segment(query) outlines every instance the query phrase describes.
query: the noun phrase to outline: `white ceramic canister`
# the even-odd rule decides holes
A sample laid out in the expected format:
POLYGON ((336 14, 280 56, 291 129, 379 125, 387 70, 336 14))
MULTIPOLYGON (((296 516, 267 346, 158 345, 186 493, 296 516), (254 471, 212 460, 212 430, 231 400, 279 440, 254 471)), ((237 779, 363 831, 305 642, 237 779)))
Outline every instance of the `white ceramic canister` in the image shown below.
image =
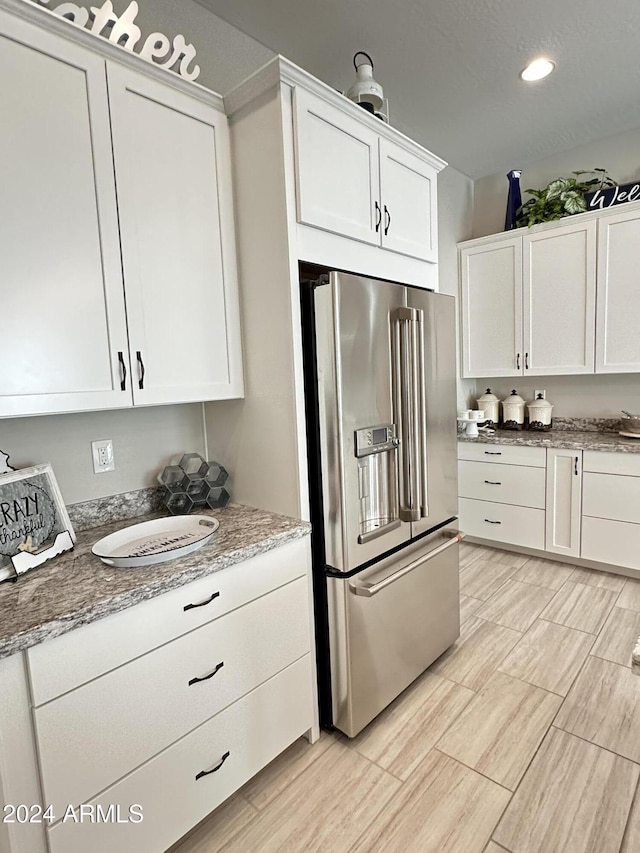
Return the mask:
POLYGON ((503 413, 503 423, 502 425, 504 429, 522 429, 524 424, 525 410, 525 401, 522 397, 518 395, 516 390, 513 390, 509 396, 502 401, 503 413))
POLYGON ((491 392, 491 388, 487 388, 486 393, 484 394, 476 400, 477 408, 480 410, 484 410, 484 418, 487 425, 496 426, 499 421, 499 408, 500 402, 497 396, 491 392))
POLYGON ((534 401, 527 404, 529 416, 529 429, 534 430, 547 431, 551 429, 552 415, 553 404, 550 403, 539 393, 534 401))

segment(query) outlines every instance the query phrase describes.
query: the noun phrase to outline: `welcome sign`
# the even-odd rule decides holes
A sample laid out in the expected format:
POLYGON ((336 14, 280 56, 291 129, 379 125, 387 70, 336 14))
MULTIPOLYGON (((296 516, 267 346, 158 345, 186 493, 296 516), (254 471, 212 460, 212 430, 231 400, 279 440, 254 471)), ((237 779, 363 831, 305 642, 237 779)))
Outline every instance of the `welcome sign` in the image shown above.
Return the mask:
POLYGON ((105 0, 101 6, 84 7, 72 2, 65 2, 52 6, 50 0, 35 0, 36 4, 49 8, 56 14, 71 21, 79 26, 88 28, 93 34, 101 36, 127 50, 136 52, 143 58, 167 69, 173 70, 185 79, 192 81, 198 77, 201 68, 197 65, 189 67, 195 59, 196 51, 192 44, 187 44, 182 35, 176 35, 171 42, 165 34, 157 32, 151 34, 139 45, 142 35, 140 28, 134 23, 139 10, 138 2, 131 2, 121 16, 115 12, 111 0, 105 0))
POLYGON ((622 185, 601 189, 585 194, 586 210, 592 210, 605 209, 628 202, 631 202, 640 200, 640 182, 622 185))
POLYGON ((51 466, 45 464, 0 475, 0 578, 11 575, 10 566, 16 573, 38 565, 56 554, 73 546, 75 536, 55 478, 51 466))

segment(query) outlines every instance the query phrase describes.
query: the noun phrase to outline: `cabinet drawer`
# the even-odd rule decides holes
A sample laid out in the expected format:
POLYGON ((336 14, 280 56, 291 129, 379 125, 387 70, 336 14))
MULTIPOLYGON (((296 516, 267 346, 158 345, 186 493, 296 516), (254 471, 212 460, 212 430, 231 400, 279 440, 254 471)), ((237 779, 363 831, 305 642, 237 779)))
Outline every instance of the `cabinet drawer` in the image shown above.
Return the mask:
POLYGON ((583 516, 582 529, 581 558, 634 569, 640 569, 640 524, 583 516))
POLYGON ((301 578, 269 594, 63 696, 34 710, 45 799, 57 812, 62 804, 85 802, 112 783, 309 651, 308 579, 301 578))
POLYGON ((483 501, 461 498, 459 502, 459 519, 461 531, 470 536, 487 539, 544 550, 545 544, 545 510, 501 504, 496 502, 483 501))
POLYGON ((596 473, 617 474, 640 477, 640 454, 611 452, 584 451, 583 464, 583 470, 596 473))
POLYGON ((480 462, 463 460, 458 462, 459 496, 466 498, 485 500, 541 509, 545 508, 545 472, 543 468, 499 464, 492 462, 480 462))
POLYGON ((459 460, 478 461, 488 461, 503 464, 509 464, 544 468, 546 464, 546 449, 541 447, 518 446, 482 443, 458 442, 458 456, 459 460))
POLYGON ((587 472, 583 476, 583 515, 640 524, 640 478, 635 477, 587 472))
MULTIPOLYGON (((119 850, 140 853, 157 853, 168 848, 310 727, 312 719, 310 659, 308 654, 158 755, 91 802, 95 809, 99 804, 105 813, 111 804, 119 805, 122 819, 127 817, 130 804, 141 804, 144 820, 137 823, 58 822, 47 832, 51 853, 112 853, 119 850), (228 752, 228 756, 217 771, 196 779, 198 773, 212 770, 228 752)), ((55 812, 59 818, 65 812, 55 812)))
POLYGON ((305 537, 254 557, 125 610, 28 649, 27 654, 34 705, 40 705, 232 610, 306 573, 309 559, 309 538, 305 537))

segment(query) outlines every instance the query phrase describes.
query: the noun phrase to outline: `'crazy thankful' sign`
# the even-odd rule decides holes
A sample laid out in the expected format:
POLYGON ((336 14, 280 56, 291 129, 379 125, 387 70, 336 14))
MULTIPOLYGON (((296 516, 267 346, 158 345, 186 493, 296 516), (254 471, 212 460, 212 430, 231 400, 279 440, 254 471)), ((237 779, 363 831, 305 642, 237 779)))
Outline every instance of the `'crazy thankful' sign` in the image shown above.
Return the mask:
POLYGON ((38 565, 63 551, 73 548, 75 534, 50 464, 46 463, 21 470, 7 472, 0 475, 0 580, 4 580, 38 565))
MULTIPOLYGON (((107 0, 100 6, 84 7, 72 2, 64 2, 52 7, 52 0, 34 0, 38 4, 49 8, 56 14, 69 20, 82 27, 86 27, 93 33, 104 37, 121 47, 132 52, 141 39, 143 33, 134 22, 139 10, 138 2, 130 2, 126 10, 121 15, 115 14, 111 0, 107 0)), ((155 32, 150 34, 136 51, 141 57, 167 69, 174 70, 186 80, 195 80, 200 72, 200 66, 194 65, 190 70, 189 65, 195 60, 196 51, 192 44, 187 44, 182 35, 176 35, 172 41, 163 33, 155 32)))

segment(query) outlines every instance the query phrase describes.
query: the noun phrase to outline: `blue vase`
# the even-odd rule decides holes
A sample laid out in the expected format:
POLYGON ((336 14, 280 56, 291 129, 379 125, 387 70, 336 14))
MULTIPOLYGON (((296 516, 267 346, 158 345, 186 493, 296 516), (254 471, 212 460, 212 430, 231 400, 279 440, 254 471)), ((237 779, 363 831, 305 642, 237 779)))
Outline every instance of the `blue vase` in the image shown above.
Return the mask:
POLYGON ((509 186, 506 213, 504 230, 510 230, 516 228, 516 219, 517 213, 522 204, 521 192, 519 180, 523 170, 512 170, 507 175, 509 182, 509 186))

